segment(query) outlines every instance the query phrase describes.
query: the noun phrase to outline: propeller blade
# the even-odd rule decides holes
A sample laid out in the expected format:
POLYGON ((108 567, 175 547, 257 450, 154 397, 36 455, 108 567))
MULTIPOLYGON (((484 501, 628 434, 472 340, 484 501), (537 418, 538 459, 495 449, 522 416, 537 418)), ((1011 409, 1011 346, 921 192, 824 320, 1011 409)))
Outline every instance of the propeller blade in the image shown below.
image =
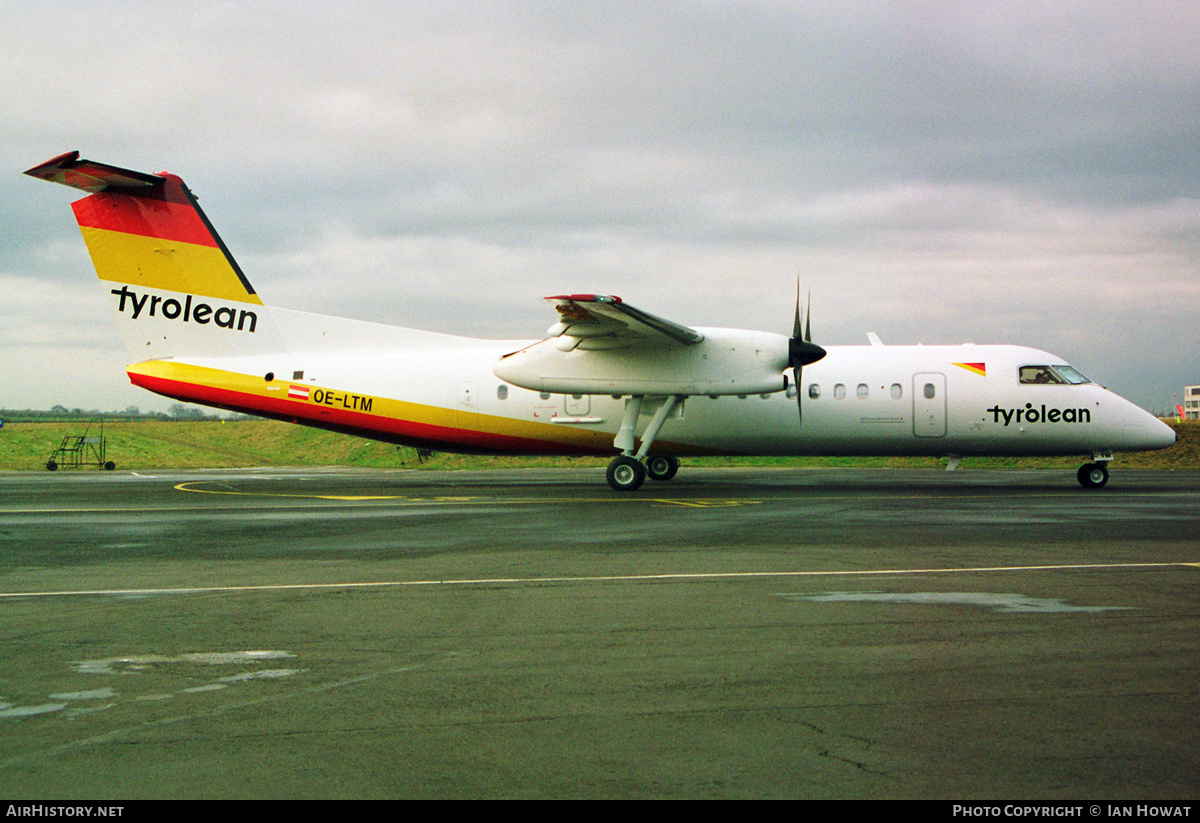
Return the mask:
POLYGON ((799 364, 793 367, 793 378, 796 391, 798 414, 799 420, 802 424, 803 414, 802 397, 801 393, 802 383, 802 368, 799 364))
POLYGON ((827 353, 821 346, 811 343, 811 290, 808 296, 808 302, 805 313, 803 333, 802 337, 800 302, 800 286, 798 277, 797 284, 797 295, 792 336, 789 340, 788 361, 792 369, 794 385, 796 389, 798 412, 801 422, 803 417, 802 404, 802 368, 825 357, 827 353))
POLYGON ((806 309, 805 333, 804 338, 805 342, 811 343, 812 338, 811 335, 811 291, 809 291, 806 309))
POLYGON ((796 299, 793 331, 792 338, 799 338, 801 334, 800 298, 800 288, 799 277, 797 280, 797 295, 796 299))

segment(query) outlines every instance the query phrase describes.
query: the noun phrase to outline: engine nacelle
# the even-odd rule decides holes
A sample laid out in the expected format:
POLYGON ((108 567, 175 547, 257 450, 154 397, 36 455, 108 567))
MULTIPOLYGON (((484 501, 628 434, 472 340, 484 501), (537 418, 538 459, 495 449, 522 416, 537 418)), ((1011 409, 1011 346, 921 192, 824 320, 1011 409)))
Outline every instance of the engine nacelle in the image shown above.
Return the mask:
POLYGON ((521 388, 558 394, 661 395, 742 395, 771 393, 785 390, 789 338, 773 333, 725 329, 696 329, 703 333, 703 339, 693 344, 640 342, 612 349, 579 346, 565 351, 560 338, 547 339, 500 359, 492 370, 499 378, 521 388))

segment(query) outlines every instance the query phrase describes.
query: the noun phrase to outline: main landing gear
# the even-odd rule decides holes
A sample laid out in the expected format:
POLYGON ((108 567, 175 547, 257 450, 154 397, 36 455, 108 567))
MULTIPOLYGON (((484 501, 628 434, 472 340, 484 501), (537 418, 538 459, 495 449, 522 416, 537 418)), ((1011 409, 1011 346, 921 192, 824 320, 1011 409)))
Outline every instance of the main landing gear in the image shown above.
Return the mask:
POLYGON ((675 409, 681 405, 684 397, 680 395, 670 396, 663 399, 642 436, 642 443, 636 454, 632 451, 635 443, 635 429, 644 398, 638 395, 626 399, 621 426, 613 443, 622 453, 608 465, 606 477, 610 487, 617 491, 634 491, 642 485, 648 475, 653 480, 667 481, 674 477, 679 467, 679 461, 673 456, 656 456, 647 458, 647 453, 665 422, 675 409))
POLYGON ((642 462, 632 457, 622 455, 611 461, 606 472, 606 480, 615 491, 633 491, 639 488, 645 480, 647 472, 642 462))
POLYGON ((666 481, 672 479, 679 469, 679 460, 673 456, 657 456, 648 459, 645 464, 647 473, 650 478, 659 481, 666 481))
POLYGON ((647 477, 659 481, 671 480, 679 469, 679 460, 673 456, 655 456, 643 462, 634 457, 621 455, 614 459, 607 468, 606 477, 610 486, 616 491, 632 491, 638 489, 647 477))
POLYGON ((1078 482, 1085 488, 1099 488, 1104 486, 1107 482, 1109 478, 1109 471, 1104 463, 1096 462, 1086 464, 1080 467, 1077 473, 1078 482))

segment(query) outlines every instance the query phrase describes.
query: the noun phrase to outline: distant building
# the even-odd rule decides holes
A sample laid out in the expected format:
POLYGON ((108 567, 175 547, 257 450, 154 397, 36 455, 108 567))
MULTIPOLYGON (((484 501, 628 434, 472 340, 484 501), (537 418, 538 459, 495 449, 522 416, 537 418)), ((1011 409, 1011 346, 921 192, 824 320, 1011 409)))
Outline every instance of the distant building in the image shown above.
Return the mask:
POLYGON ((1185 419, 1192 420, 1200 420, 1200 385, 1185 386, 1185 398, 1183 404, 1185 419))

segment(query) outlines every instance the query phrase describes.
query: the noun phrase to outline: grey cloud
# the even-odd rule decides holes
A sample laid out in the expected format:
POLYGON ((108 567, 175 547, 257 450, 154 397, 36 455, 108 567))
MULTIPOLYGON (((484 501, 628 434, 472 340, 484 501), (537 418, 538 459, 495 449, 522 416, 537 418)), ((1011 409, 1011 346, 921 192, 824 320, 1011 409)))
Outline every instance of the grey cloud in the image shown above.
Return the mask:
MULTIPOLYGON (((127 43, 47 43, 37 17, 0 11, 1 65, 19 81, 1 87, 0 158, 13 173, 0 176, 0 274, 23 284, 47 283, 95 294, 94 279, 68 209, 71 193, 19 177, 18 171, 68 148, 114 164, 182 174, 262 293, 294 307, 485 335, 534 336, 545 326, 541 295, 562 290, 611 291, 685 322, 778 329, 787 325, 797 272, 817 294, 825 343, 860 342, 871 328, 893 341, 1026 342, 1059 352, 1150 406, 1197 376, 1195 267, 1200 245, 1200 171, 1196 161, 1200 14, 1191 4, 1127 5, 1016 3, 436 3, 400 8, 383 3, 295 4, 282 16, 267 4, 104 2, 43 10, 83 31, 131 32, 127 43)), ((50 306, 8 302, 5 315, 33 316, 50 306)))

